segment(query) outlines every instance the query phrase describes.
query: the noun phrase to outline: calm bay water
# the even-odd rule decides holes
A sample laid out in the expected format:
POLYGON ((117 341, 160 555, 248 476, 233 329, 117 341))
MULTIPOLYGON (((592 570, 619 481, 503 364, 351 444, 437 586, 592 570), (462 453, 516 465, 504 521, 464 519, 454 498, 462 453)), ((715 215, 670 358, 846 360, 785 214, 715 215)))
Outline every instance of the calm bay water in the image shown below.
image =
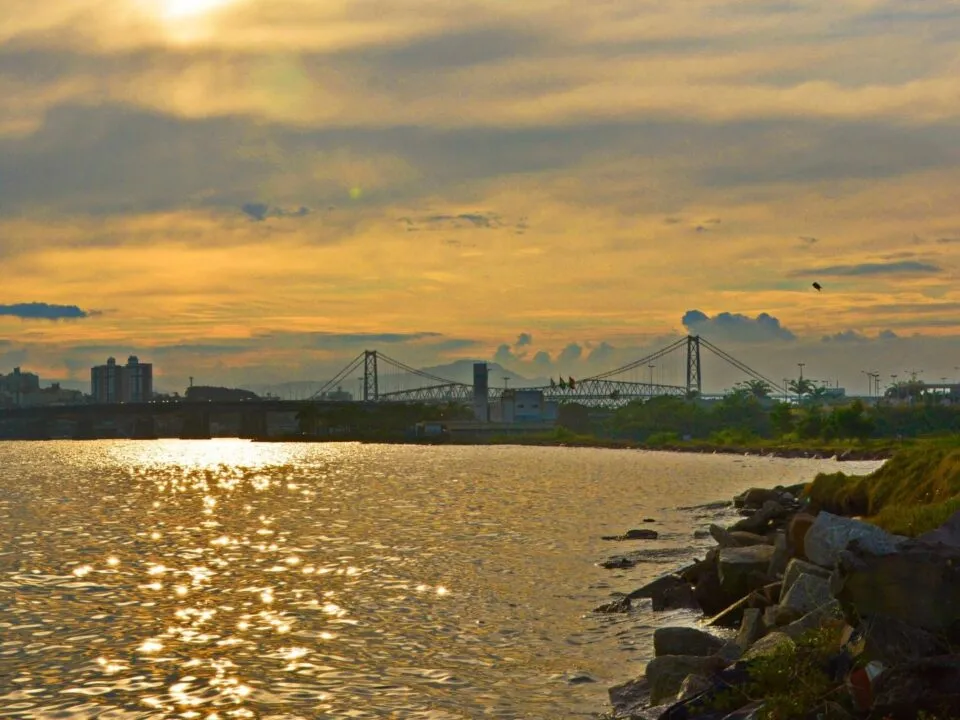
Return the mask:
MULTIPOLYGON (((837 462, 559 448, 382 446, 353 444, 256 444, 238 441, 0 443, 0 718, 37 719, 285 718, 587 718, 604 709, 607 686, 637 675, 651 655, 650 638, 657 619, 643 611, 626 616, 592 615, 590 609, 699 554, 711 543, 693 539, 693 531, 718 517, 717 511, 680 509, 727 498, 749 486, 800 483, 837 462), (646 561, 626 572, 600 569, 596 562, 633 549, 647 552, 646 561), (658 541, 604 542, 599 536, 642 526, 659 530, 658 541)), ((848 472, 867 472, 879 463, 845 463, 848 472)), ((694 622, 680 613, 671 622, 694 622)))

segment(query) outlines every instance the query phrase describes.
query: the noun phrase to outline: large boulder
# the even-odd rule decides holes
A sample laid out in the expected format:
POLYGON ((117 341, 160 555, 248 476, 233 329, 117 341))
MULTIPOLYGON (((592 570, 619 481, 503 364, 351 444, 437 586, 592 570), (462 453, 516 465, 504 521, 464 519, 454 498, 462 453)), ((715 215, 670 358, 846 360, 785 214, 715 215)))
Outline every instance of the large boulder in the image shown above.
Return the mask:
POLYGON ((631 606, 631 602, 629 598, 625 596, 620 596, 609 602, 594 608, 593 612, 598 613, 610 614, 621 613, 626 613, 630 612, 631 606))
POLYGON ((730 604, 722 591, 718 566, 717 562, 703 566, 694 588, 694 597, 706 615, 714 615, 722 611, 730 604))
POLYGON ((693 698, 713 688, 714 683, 710 678, 700 675, 688 675, 682 683, 676 699, 679 702, 693 698))
POLYGON ((767 502, 773 501, 778 502, 784 505, 790 505, 797 502, 796 497, 786 489, 782 487, 778 487, 773 489, 759 488, 753 488, 734 498, 734 504, 736 508, 751 509, 756 509, 760 508, 767 502))
POLYGON ((721 590, 726 599, 732 602, 769 582, 768 570, 775 550, 772 545, 756 545, 747 547, 721 549, 718 558, 718 570, 721 590))
POLYGON ((770 544, 769 540, 766 536, 740 531, 729 531, 715 524, 711 524, 709 527, 710 534, 717 543, 720 548, 735 547, 742 547, 754 545, 770 544))
POLYGON ((942 649, 941 644, 937 637, 931 633, 896 619, 883 617, 875 617, 863 623, 861 627, 863 646, 863 655, 870 660, 876 660, 888 667, 904 662, 912 661, 939 654, 942 649))
POLYGON ((680 609, 686 609, 697 610, 701 608, 695 596, 694 589, 688 584, 667 587, 652 597, 652 609, 655 611, 662 611, 680 609))
POLYGON ((711 676, 723 669, 725 663, 722 659, 714 657, 684 656, 664 655, 653 659, 648 664, 646 670, 646 676, 650 689, 650 700, 653 705, 676 697, 685 678, 689 675, 711 676))
POLYGON ((736 644, 744 650, 748 649, 758 640, 763 636, 766 630, 762 618, 762 611, 757 608, 749 608, 744 611, 740 628, 736 640, 736 644))
POLYGON ((654 648, 656 656, 671 655, 694 656, 707 656, 712 655, 719 651, 724 644, 723 640, 707 632, 693 628, 685 627, 665 627, 657 629, 654 633, 654 648))
POLYGON ((883 671, 877 679, 874 693, 873 716, 898 720, 915 720, 920 710, 942 717, 955 717, 960 711, 960 656, 952 655, 925 659, 901 664, 883 671))
POLYGON ((840 555, 853 540, 857 540, 861 547, 877 555, 894 553, 906 538, 890 534, 878 527, 862 521, 821 512, 806 532, 804 539, 804 551, 807 558, 814 563, 831 569, 835 566, 840 555))
POLYGON ((768 574, 772 577, 776 578, 783 577, 791 558, 787 537, 783 531, 777 531, 772 537, 774 552, 768 570, 768 574))
POLYGON ((818 565, 794 558, 788 564, 784 573, 782 593, 787 593, 791 587, 801 575, 805 574, 818 576, 824 579, 828 579, 831 571, 818 565))
POLYGON ((843 624, 843 614, 839 602, 833 599, 827 603, 809 612, 800 618, 779 627, 780 631, 793 639, 797 640, 809 632, 820 628, 830 623, 843 624))
POLYGON ((859 619, 888 617, 932 632, 960 636, 960 549, 942 545, 929 546, 918 543, 904 544, 897 553, 878 555, 854 542, 841 556, 837 569, 831 577, 833 594, 841 603, 852 625, 859 619))
POLYGON ((668 574, 659 577, 643 586, 629 593, 627 597, 632 600, 637 599, 652 598, 657 594, 670 587, 674 587, 687 584, 683 579, 673 574, 668 574))
POLYGON ((810 528, 816 520, 816 516, 806 513, 798 513, 792 517, 787 525, 786 533, 788 548, 793 556, 802 559, 807 559, 804 551, 805 541, 805 537, 810 528))
POLYGON ((756 534, 764 534, 769 530, 771 521, 782 520, 786 518, 789 514, 789 510, 777 501, 772 500, 764 503, 762 507, 750 516, 742 519, 729 528, 730 531, 743 531, 756 534))
POLYGON ((830 580, 819 575, 802 573, 796 579, 784 593, 780 601, 780 606, 804 615, 828 603, 834 599, 831 593, 830 580))
POLYGON ((782 632, 774 631, 760 639, 743 655, 742 659, 746 661, 770 655, 782 648, 793 649, 796 645, 792 638, 782 632))

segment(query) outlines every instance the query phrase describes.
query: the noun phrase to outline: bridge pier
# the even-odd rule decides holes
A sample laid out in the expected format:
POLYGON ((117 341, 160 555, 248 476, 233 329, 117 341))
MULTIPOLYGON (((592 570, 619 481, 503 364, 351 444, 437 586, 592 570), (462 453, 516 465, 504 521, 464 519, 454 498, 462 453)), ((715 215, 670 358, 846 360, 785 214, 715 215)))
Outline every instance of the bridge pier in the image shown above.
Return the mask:
POLYGON ((268 434, 268 423, 267 410, 259 408, 252 407, 244 410, 241 414, 240 423, 240 437, 244 439, 254 439, 266 437, 268 434))
POLYGON ((133 439, 157 439, 158 436, 156 428, 156 424, 155 417, 151 414, 134 417, 130 438, 133 439))
POLYGON ((208 408, 202 407, 200 408, 185 408, 182 415, 183 421, 180 434, 180 439, 209 439, 212 437, 211 432, 211 414, 208 408))

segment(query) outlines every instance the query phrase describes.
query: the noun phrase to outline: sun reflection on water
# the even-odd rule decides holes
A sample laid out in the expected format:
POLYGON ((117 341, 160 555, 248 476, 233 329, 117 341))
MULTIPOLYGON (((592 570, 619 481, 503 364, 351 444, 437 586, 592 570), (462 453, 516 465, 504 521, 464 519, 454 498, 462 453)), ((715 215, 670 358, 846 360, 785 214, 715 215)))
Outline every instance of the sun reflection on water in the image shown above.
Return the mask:
MULTIPOLYGON (((398 717, 446 720, 480 717, 587 717, 607 700, 603 682, 568 687, 561 678, 586 664, 606 685, 623 679, 625 661, 643 661, 641 645, 608 618, 584 619, 584 610, 607 600, 611 575, 591 565, 604 550, 594 539, 611 528, 595 519, 608 513, 623 524, 655 512, 668 539, 672 531, 689 553, 689 517, 661 507, 623 507, 637 486, 640 466, 659 494, 674 493, 678 505, 734 494, 733 482, 760 485, 767 470, 705 457, 677 462, 700 468, 697 483, 641 454, 558 453, 545 449, 410 448, 349 444, 280 444, 218 440, 191 441, 0 444, 0 524, 6 544, 0 556, 0 586, 12 599, 0 603, 0 708, 31 703, 15 720, 89 714, 84 705, 93 703, 104 718, 235 718, 398 717)), ((800 481, 813 465, 802 472, 781 471, 777 482, 800 481)))

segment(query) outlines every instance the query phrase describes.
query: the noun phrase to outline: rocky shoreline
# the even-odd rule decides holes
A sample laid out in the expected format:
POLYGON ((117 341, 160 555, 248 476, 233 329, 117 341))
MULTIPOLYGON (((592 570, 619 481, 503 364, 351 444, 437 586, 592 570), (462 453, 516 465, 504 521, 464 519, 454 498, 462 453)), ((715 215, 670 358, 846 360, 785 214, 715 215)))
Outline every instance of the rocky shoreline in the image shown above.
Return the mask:
POLYGON ((944 720, 960 715, 960 512, 939 529, 912 539, 894 535, 863 521, 819 511, 803 498, 804 485, 750 490, 733 500, 742 517, 728 529, 711 524, 709 532, 718 544, 701 560, 626 594, 617 594, 594 612, 627 613, 648 601, 655 611, 686 608, 703 612, 702 628, 661 627, 654 634, 654 656, 643 675, 609 689, 613 713, 604 717, 644 720, 747 720, 751 718, 863 718, 889 720, 923 717, 944 720))

